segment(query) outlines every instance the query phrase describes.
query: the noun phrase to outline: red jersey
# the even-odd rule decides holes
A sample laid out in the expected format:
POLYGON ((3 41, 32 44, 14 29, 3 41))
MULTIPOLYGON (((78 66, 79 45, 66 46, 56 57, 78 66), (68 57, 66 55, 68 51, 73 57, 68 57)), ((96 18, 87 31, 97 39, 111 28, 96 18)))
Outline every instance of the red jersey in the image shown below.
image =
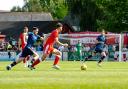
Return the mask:
POLYGON ((53 30, 55 31, 52 31, 50 35, 48 37, 44 45, 44 47, 43 51, 45 54, 49 54, 54 50, 53 45, 56 39, 57 37, 58 39, 58 30, 53 30))
POLYGON ((47 39, 46 42, 46 44, 50 44, 53 45, 56 39, 57 37, 58 39, 58 34, 59 36, 58 31, 59 30, 55 30, 53 31, 52 31, 50 35, 47 39))
POLYGON ((21 46, 23 50, 26 45, 26 35, 23 34, 25 33, 21 33, 19 39, 20 37, 21 42, 21 46))

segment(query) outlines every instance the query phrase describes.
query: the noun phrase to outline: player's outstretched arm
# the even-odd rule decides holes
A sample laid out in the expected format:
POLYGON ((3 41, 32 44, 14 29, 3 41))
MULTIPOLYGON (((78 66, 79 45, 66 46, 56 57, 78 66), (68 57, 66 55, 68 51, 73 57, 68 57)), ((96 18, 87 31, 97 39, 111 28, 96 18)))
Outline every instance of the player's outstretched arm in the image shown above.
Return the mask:
POLYGON ((39 38, 42 40, 44 40, 44 38, 42 37, 39 38))
POLYGON ((56 39, 56 43, 58 43, 60 45, 67 47, 69 45, 66 43, 64 44, 59 41, 57 37, 56 39))
POLYGON ((114 36, 112 36, 108 37, 107 35, 106 39, 108 40, 114 38, 116 37, 114 36))

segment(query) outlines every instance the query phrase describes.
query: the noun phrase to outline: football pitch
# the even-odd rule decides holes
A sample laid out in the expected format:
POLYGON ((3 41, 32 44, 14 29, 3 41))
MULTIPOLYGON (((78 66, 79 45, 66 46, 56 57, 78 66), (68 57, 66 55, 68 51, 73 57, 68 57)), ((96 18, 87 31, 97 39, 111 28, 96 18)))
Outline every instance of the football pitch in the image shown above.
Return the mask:
POLYGON ((86 71, 81 71, 80 68, 81 65, 80 62, 76 61, 61 61, 60 64, 61 70, 56 70, 51 68, 53 62, 51 61, 45 61, 38 65, 35 70, 29 70, 29 69, 24 67, 23 63, 21 63, 16 66, 10 71, 8 71, 5 69, 6 65, 10 64, 12 62, 0 62, 0 89, 128 89, 128 62, 104 62, 102 65, 102 67, 98 67, 96 64, 96 62, 87 62, 86 64, 88 67, 86 71))

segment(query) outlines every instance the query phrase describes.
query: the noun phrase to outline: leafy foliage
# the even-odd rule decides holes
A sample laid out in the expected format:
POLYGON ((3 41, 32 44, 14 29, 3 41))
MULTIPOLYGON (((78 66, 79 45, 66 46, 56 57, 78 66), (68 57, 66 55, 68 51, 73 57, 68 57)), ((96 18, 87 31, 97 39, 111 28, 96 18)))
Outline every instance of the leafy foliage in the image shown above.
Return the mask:
POLYGON ((56 19, 62 19, 66 16, 67 12, 67 6, 64 5, 64 0, 40 0, 41 5, 43 9, 43 11, 50 12, 51 12, 52 16, 56 19))
POLYGON ((104 28, 109 31, 116 32, 127 31, 128 25, 128 0, 66 0, 66 4, 68 5, 68 8, 72 16, 74 16, 74 15, 78 17, 80 21, 81 32, 82 31, 89 30, 96 31, 98 29, 104 28))
POLYGON ((96 31, 96 20, 100 18, 99 15, 100 17, 101 12, 99 8, 97 6, 95 2, 96 1, 90 0, 66 0, 66 4, 67 4, 69 8, 68 8, 71 14, 71 15, 75 16, 74 15, 79 18, 80 22, 79 25, 80 23, 81 31, 89 30, 94 31, 96 31))
POLYGON ((11 9, 12 13, 14 11, 18 12, 22 11, 22 7, 21 9, 19 6, 15 6, 11 9))
POLYGON ((25 4, 21 9, 22 10, 17 9, 16 10, 14 6, 11 11, 16 11, 31 12, 50 12, 52 15, 54 19, 63 19, 64 17, 65 15, 66 17, 67 12, 67 8, 64 4, 64 0, 24 0, 25 4))
POLYGON ((128 0, 97 0, 97 3, 99 7, 101 7, 104 12, 104 17, 106 18, 104 18, 100 21, 98 21, 98 23, 99 27, 103 27, 107 29, 109 31, 116 32, 127 31, 128 25, 128 0))
POLYGON ((19 11, 36 12, 50 12, 55 20, 56 19, 62 20, 67 14, 70 15, 71 15, 72 19, 77 18, 79 21, 80 31, 88 31, 86 30, 92 31, 96 31, 103 28, 109 31, 116 32, 127 31, 128 27, 128 0, 24 0, 25 4, 22 8, 18 7, 13 7, 11 11, 19 11))

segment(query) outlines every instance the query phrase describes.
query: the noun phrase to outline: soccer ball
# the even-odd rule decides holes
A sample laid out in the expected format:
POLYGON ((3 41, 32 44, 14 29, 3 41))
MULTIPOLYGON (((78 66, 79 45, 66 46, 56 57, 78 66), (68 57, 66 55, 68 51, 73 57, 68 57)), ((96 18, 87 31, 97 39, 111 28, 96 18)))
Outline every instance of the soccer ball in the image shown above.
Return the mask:
POLYGON ((81 66, 81 70, 87 70, 87 66, 84 64, 82 65, 81 66))

